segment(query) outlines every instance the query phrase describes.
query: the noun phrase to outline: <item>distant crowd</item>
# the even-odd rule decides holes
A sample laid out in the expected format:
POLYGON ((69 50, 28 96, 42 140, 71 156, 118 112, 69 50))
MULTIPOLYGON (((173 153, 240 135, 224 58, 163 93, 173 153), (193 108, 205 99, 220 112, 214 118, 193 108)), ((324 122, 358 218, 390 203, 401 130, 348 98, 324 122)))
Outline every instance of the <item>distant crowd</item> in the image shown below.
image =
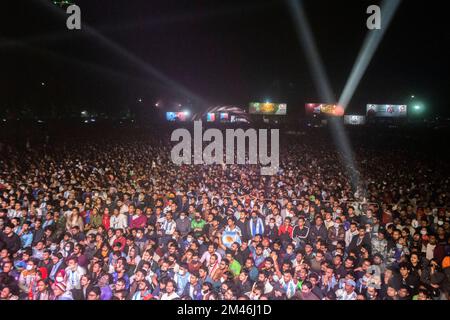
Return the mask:
POLYGON ((27 145, 23 151, 9 144, 3 144, 0 154, 0 300, 283 300, 448 300, 450 287, 450 192, 447 160, 433 159, 432 153, 416 159, 405 151, 388 148, 382 152, 363 146, 355 146, 355 161, 360 182, 352 186, 348 171, 332 142, 316 137, 284 137, 280 155, 280 169, 275 176, 261 176, 257 165, 175 165, 170 160, 170 141, 165 134, 150 137, 127 137, 102 140, 94 138, 47 144, 27 145))

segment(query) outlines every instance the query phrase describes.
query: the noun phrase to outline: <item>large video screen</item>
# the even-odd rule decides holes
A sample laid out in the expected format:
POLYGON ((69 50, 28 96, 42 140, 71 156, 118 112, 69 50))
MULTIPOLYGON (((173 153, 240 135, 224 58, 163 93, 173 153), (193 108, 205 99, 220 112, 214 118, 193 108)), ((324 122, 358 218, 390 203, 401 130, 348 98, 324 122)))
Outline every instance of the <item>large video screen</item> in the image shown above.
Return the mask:
POLYGON ((343 107, 336 104, 323 104, 313 103, 309 103, 305 105, 306 116, 307 115, 311 116, 315 114, 318 115, 338 116, 339 117, 344 115, 344 111, 343 107))
POLYGON ((372 117, 406 117, 407 115, 407 106, 405 105, 393 105, 385 104, 381 105, 375 104, 368 104, 367 107, 367 116, 372 117))
POLYGON ((286 115, 287 113, 287 104, 281 103, 269 103, 251 102, 249 106, 249 113, 252 114, 274 115, 286 115))
POLYGON ((349 125, 364 125, 366 122, 366 118, 365 116, 355 115, 345 115, 344 118, 344 124, 349 125))
POLYGON ((168 121, 175 122, 179 121, 183 122, 188 120, 188 113, 186 112, 166 112, 166 120, 168 121))

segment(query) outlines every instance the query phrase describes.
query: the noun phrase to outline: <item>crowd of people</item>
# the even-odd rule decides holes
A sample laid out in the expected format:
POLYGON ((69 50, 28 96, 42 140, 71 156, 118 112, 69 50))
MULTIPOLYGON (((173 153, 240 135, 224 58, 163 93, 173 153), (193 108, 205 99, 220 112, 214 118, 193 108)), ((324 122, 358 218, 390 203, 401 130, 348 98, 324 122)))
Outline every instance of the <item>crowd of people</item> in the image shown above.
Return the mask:
POLYGON ((365 145, 355 146, 355 161, 360 181, 356 186, 350 182, 348 171, 331 140, 316 136, 282 136, 279 172, 272 176, 261 176, 258 165, 174 165, 170 159, 171 145, 167 134, 157 134, 147 137, 70 139, 46 145, 29 145, 22 150, 5 143, 0 152, 0 300, 283 300, 448 300, 450 285, 450 191, 448 177, 449 161, 426 154, 418 157, 400 149, 377 150, 365 145))

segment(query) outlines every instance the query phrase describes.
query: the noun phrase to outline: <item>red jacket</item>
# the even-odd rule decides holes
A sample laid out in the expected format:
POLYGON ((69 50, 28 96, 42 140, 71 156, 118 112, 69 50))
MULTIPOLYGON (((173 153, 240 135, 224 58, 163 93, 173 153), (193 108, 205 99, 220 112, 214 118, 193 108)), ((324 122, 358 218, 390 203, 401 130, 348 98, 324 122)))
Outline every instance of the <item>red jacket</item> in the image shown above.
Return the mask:
POLYGON ((126 238, 123 236, 121 236, 121 237, 115 240, 114 239, 113 245, 117 244, 115 243, 119 243, 121 244, 120 251, 123 251, 126 244, 126 238))
POLYGON ((103 214, 102 223, 105 229, 108 230, 110 227, 110 218, 108 214, 103 214))
POLYGON ((289 237, 292 238, 293 230, 293 228, 290 224, 287 228, 283 223, 279 228, 278 230, 279 234, 280 237, 283 234, 288 233, 289 237))
POLYGON ((147 218, 145 215, 141 215, 135 219, 131 218, 130 227, 131 229, 138 228, 145 228, 147 222, 147 218))

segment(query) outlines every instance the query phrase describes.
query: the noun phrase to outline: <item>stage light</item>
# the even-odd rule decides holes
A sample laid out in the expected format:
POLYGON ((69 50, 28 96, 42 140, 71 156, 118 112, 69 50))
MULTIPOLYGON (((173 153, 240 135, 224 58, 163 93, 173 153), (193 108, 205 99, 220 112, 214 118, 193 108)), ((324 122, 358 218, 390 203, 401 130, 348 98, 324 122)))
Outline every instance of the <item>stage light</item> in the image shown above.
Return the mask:
POLYGON ((182 112, 187 116, 191 115, 190 114, 190 111, 189 110, 186 110, 182 112))
POLYGON ((41 82, 41 86, 45 86, 45 82, 41 82))
POLYGON ((415 104, 413 107, 413 112, 416 114, 420 114, 424 112, 425 110, 425 108, 423 104, 415 104))
POLYGON ((411 95, 411 99, 414 99, 415 97, 415 95, 411 95))
POLYGON ((139 97, 138 102, 142 102, 142 98, 140 98, 139 97))
POLYGON ((342 106, 338 105, 337 107, 336 105, 335 111, 335 115, 340 117, 343 116, 344 116, 345 112, 344 108, 342 106))
MULTIPOLYGON (((336 101, 335 95, 333 91, 320 56, 312 31, 310 27, 306 13, 303 6, 303 1, 291 0, 287 0, 288 7, 297 31, 298 38, 304 50, 312 76, 320 97, 324 101, 336 101)), ((355 189, 359 184, 360 176, 354 158, 353 151, 346 133, 341 122, 337 118, 333 118, 329 121, 333 139, 337 146, 340 152, 341 160, 346 165, 350 177, 352 185, 355 189)), ((345 105, 340 103, 339 105, 345 108, 345 105)))

